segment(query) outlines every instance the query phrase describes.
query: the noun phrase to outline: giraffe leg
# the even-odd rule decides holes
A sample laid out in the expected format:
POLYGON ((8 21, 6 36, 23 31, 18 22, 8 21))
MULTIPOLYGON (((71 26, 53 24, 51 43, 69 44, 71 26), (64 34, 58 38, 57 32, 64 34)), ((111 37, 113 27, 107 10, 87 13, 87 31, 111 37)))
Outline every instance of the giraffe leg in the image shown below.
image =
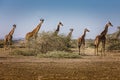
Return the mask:
POLYGON ((11 43, 9 39, 7 44, 8 52, 9 54, 10 52, 11 48, 10 50, 10 45, 11 43))
POLYGON ((7 50, 9 46, 9 42, 7 40, 6 44, 6 48, 7 50))
POLYGON ((97 55, 96 50, 97 52, 97 46, 95 44, 95 50, 94 48, 95 57, 97 55))
POLYGON ((98 35, 95 39, 94 46, 95 44, 95 55, 98 56, 98 48, 100 43, 100 39, 98 35))
POLYGON ((78 43, 79 54, 80 56, 80 49, 81 45, 79 44, 78 43))
POLYGON ((85 54, 85 44, 83 44, 83 54, 85 54))
POLYGON ((100 40, 98 40, 98 42, 96 46, 97 55, 98 57, 98 51, 99 53, 98 49, 100 42, 100 40))
POLYGON ((102 52, 105 57, 105 42, 107 41, 102 41, 102 52))
POLYGON ((80 47, 78 47, 79 49, 79 56, 80 54, 80 47))
POLYGON ((105 52, 106 41, 106 37, 104 43, 104 55, 106 55, 105 52))
POLYGON ((5 52, 7 48, 7 44, 5 42, 4 47, 4 52, 5 52))
POLYGON ((103 49, 104 53, 104 57, 106 55, 105 52, 105 42, 104 44, 104 49, 103 47, 104 51, 103 49))
POLYGON ((4 52, 6 48, 6 44, 4 44, 4 52))
POLYGON ((8 40, 8 48, 10 48, 10 40, 8 40))
POLYGON ((97 55, 98 57, 98 45, 94 45, 95 47, 94 52, 96 57, 97 55))
POLYGON ((4 41, 4 50, 6 50, 8 42, 6 38, 4 41))
POLYGON ((101 57, 103 55, 103 51, 104 45, 102 40, 102 46, 101 53, 101 57))
POLYGON ((12 52, 12 39, 10 42, 10 52, 12 52))
POLYGON ((97 57, 98 55, 98 45, 96 48, 97 52, 97 57))
POLYGON ((103 56, 103 54, 104 50, 103 52, 104 47, 103 40, 102 42, 102 47, 101 52, 101 56, 103 56))

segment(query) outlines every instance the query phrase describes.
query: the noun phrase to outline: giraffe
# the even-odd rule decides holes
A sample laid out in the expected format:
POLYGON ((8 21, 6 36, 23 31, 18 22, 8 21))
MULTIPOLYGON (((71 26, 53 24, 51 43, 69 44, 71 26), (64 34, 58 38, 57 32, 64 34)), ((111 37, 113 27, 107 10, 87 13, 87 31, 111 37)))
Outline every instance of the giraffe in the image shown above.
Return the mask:
POLYGON ((67 38, 71 38, 72 34, 72 33, 74 29, 71 28, 69 34, 68 32, 67 38))
POLYGON ((72 34, 74 29, 71 28, 70 31, 67 36, 67 47, 70 47, 70 43, 72 34))
MULTIPOLYGON (((106 35, 108 31, 108 27, 113 26, 111 22, 110 21, 105 25, 105 29, 99 34, 101 35, 97 35, 94 42, 95 48, 95 55, 99 55, 98 54, 98 48, 101 41, 102 43, 102 50, 104 53, 105 56, 105 49, 106 39, 106 35), (97 54, 96 53, 97 51, 97 54)), ((101 54, 102 56, 102 53, 101 54)))
POLYGON ((120 33, 120 26, 116 27, 118 28, 118 32, 116 36, 116 39, 119 39, 120 33))
POLYGON ((8 47, 8 45, 12 45, 12 40, 13 36, 16 26, 14 23, 12 30, 9 32, 10 33, 6 35, 4 39, 4 48, 8 47))
POLYGON ((33 31, 27 33, 25 37, 25 38, 27 42, 30 41, 31 38, 34 38, 36 40, 38 32, 42 25, 44 21, 44 19, 40 19, 40 22, 34 30, 33 28, 33 31))
POLYGON ((90 29, 89 31, 86 27, 84 30, 84 34, 80 37, 78 38, 78 42, 79 54, 80 56, 80 51, 81 45, 83 45, 85 49, 85 40, 86 32, 90 32, 90 29))
POLYGON ((62 22, 59 22, 57 26, 57 28, 54 33, 55 36, 57 36, 61 26, 63 26, 62 22))

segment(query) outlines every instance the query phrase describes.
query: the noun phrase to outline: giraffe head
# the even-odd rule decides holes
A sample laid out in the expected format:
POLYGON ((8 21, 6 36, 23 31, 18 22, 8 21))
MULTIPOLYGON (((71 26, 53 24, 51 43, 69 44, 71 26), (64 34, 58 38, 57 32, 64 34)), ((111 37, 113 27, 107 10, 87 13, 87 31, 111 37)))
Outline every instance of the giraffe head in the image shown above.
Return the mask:
POLYGON ((72 32, 74 29, 71 28, 70 31, 72 32))
POLYGON ((84 31, 86 32, 90 32, 90 29, 89 31, 86 27, 84 31))
POLYGON ((109 26, 113 27, 112 23, 110 21, 106 24, 109 26))
POLYGON ((16 28, 16 24, 14 24, 13 27, 16 28))
POLYGON ((59 26, 63 26, 62 22, 59 22, 59 26))
POLYGON ((44 19, 40 19, 41 22, 44 22, 44 19))
POLYGON ((116 27, 120 30, 120 26, 116 27))

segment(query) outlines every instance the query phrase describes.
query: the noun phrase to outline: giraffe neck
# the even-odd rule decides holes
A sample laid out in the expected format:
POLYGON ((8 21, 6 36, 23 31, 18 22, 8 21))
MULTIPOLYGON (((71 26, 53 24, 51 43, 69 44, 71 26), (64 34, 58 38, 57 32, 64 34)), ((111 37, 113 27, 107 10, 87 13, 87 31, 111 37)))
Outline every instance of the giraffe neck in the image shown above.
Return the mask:
POLYGON ((108 31, 108 27, 110 26, 106 25, 105 28, 106 34, 108 31))
POLYGON ((37 26, 32 32, 36 34, 37 34, 42 25, 43 22, 41 21, 37 26))
POLYGON ((66 36, 70 38, 72 36, 72 32, 74 31, 70 31, 68 35, 66 36))
POLYGON ((105 36, 107 34, 108 30, 108 26, 109 27, 106 23, 104 31, 101 33, 101 36, 105 36))
POLYGON ((60 29, 60 25, 58 24, 56 31, 59 31, 60 29))
POLYGON ((120 28, 118 31, 120 32, 120 28))
POLYGON ((86 35, 86 31, 84 31, 84 33, 82 37, 85 37, 86 35))
POLYGON ((14 28, 8 33, 10 34, 7 34, 12 36, 15 30, 15 28, 14 28))
POLYGON ((120 30, 119 30, 116 36, 117 40, 119 38, 120 34, 120 30))

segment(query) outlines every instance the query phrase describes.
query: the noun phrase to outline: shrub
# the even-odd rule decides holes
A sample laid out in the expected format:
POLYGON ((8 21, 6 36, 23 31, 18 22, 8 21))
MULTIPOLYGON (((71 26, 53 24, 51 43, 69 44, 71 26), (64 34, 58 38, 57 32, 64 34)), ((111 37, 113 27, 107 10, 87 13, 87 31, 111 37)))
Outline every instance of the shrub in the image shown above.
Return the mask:
POLYGON ((53 35, 53 32, 41 32, 43 33, 39 34, 37 40, 36 40, 32 42, 32 46, 31 46, 37 53, 41 52, 42 53, 47 53, 49 51, 70 51, 70 49, 66 46, 69 44, 70 44, 66 36, 62 35, 58 35, 58 36, 53 35))
POLYGON ((115 44, 109 44, 107 48, 107 50, 120 50, 120 43, 115 43, 117 44, 113 43, 115 44))
POLYGON ((32 50, 24 50, 26 51, 18 50, 17 49, 12 52, 11 53, 12 55, 16 55, 29 56, 36 56, 37 54, 32 50))
POLYGON ((75 39, 71 40, 70 39, 69 46, 70 44, 69 48, 77 48, 77 40, 75 39))
POLYGON ((3 48, 4 46, 4 40, 0 40, 0 48, 3 48))

